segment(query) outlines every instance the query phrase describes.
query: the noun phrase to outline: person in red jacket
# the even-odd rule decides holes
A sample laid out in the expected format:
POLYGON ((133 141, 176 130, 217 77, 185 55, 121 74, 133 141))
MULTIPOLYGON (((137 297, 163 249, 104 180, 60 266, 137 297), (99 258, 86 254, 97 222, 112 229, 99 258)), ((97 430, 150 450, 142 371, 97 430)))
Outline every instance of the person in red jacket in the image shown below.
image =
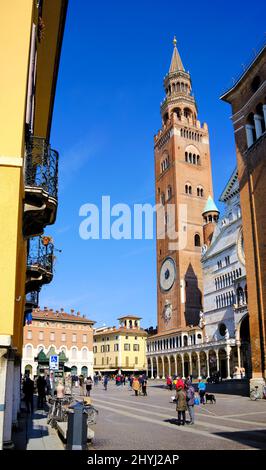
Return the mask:
POLYGON ((171 376, 168 376, 166 382, 167 388, 170 390, 172 390, 172 380, 171 376))
POLYGON ((184 391, 185 386, 184 382, 180 376, 178 376, 177 379, 176 386, 176 390, 181 387, 184 391))

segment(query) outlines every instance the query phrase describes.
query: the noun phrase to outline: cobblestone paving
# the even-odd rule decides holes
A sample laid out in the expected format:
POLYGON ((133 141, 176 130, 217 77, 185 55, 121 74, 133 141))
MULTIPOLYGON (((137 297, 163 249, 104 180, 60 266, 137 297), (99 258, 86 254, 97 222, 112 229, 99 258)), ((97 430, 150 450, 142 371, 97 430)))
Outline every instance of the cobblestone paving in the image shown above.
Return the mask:
POLYGON ((266 400, 260 400, 253 402, 247 397, 219 393, 215 393, 217 403, 197 406, 195 408, 196 413, 195 426, 179 426, 175 424, 176 415, 175 406, 171 401, 171 397, 175 393, 167 390, 162 383, 149 381, 148 396, 135 396, 133 391, 128 389, 128 385, 116 387, 114 383, 109 383, 107 392, 104 390, 102 383, 92 389, 92 403, 99 411, 97 423, 93 428, 95 432, 95 438, 90 448, 96 450, 127 449, 131 450, 196 449, 266 449, 266 400))

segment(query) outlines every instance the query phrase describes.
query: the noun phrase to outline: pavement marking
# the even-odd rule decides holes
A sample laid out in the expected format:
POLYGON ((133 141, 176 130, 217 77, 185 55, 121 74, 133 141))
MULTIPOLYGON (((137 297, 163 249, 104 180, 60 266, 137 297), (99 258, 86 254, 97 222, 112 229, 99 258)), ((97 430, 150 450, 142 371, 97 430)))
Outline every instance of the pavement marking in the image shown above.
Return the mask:
MULTIPOLYGON (((105 406, 99 403, 98 407, 104 409, 108 411, 132 418, 137 420, 142 421, 148 422, 172 429, 175 425, 147 417, 132 415, 132 413, 117 409, 110 409, 110 407, 105 406)), ((203 430, 190 429, 192 427, 181 426, 180 429, 177 425, 176 427, 178 431, 179 429, 181 433, 186 432, 199 435, 199 436, 204 437, 204 435, 207 439, 211 438, 233 443, 230 437, 225 437, 218 435, 209 433, 203 430)), ((243 446, 247 446, 243 450, 255 450, 254 444, 258 444, 257 448, 261 448, 261 441, 256 441, 253 439, 242 439, 240 443, 243 446)), ((236 432, 236 429, 233 430, 236 432)), ((228 430, 228 426, 226 429, 228 430)))
MULTIPOLYGON (((263 428, 264 429, 266 428, 266 424, 261 422, 243 420, 233 419, 234 416, 243 416, 241 415, 235 415, 221 416, 217 415, 214 413, 208 410, 209 413, 213 413, 214 414, 207 415, 209 414, 196 414, 196 418, 198 416, 216 419, 219 420, 232 421, 241 424, 247 424, 259 426, 263 428)), ((146 407, 146 406, 162 410, 166 410, 170 413, 172 411, 168 408, 164 407, 147 403, 139 402, 140 403, 134 402, 130 402, 127 400, 119 398, 113 397, 108 396, 107 398, 120 402, 123 402, 128 404, 129 405, 143 406, 146 407)), ((207 411, 206 407, 203 411, 207 411)), ((199 408, 199 410, 201 409, 203 408, 199 408)), ((249 413, 252 414, 254 413, 249 413)), ((234 428, 237 429, 239 428, 234 428)))
POLYGON ((251 415, 258 414, 265 414, 266 412, 266 411, 262 411, 258 412, 251 412, 240 414, 226 415, 223 417, 227 418, 234 417, 251 415))
MULTIPOLYGON (((244 429, 244 430, 234 427, 224 426, 218 424, 212 423, 205 421, 205 422, 197 419, 195 425, 197 425, 209 428, 214 428, 218 431, 225 431, 229 432, 244 431, 249 432, 253 434, 256 434, 257 430, 248 430, 244 429)), ((144 413, 153 415, 167 419, 176 419, 176 411, 174 417, 170 414, 170 410, 168 415, 151 411, 141 409, 131 408, 127 406, 119 404, 113 403, 110 401, 107 403, 109 403, 114 406, 122 408, 130 409, 135 412, 135 411, 144 412, 144 413)), ((106 403, 106 401, 97 400, 98 402, 107 404, 106 403)))

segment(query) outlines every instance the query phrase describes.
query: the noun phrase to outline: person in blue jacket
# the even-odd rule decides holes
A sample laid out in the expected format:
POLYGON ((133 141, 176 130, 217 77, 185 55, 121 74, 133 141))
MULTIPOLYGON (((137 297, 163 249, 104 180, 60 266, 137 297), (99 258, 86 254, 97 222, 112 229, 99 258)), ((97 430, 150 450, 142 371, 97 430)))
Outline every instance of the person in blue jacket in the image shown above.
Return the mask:
POLYGON ((205 400, 204 396, 205 398, 206 387, 206 383, 201 380, 203 379, 199 379, 198 387, 198 391, 200 396, 200 402, 201 404, 205 404, 205 400))

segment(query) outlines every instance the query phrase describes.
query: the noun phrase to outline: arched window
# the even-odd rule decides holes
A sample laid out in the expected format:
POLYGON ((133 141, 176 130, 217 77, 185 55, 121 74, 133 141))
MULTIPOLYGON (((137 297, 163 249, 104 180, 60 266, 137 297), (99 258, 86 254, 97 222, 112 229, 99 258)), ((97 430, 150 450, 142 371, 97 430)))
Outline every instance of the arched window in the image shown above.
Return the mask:
POLYGON ((197 165, 201 164, 200 163, 200 157, 198 154, 196 158, 197 162, 197 165))
POLYGON ((197 155, 193 154, 193 164, 196 164, 196 156, 197 155))
POLYGON ((172 195, 172 187, 169 185, 167 189, 168 200, 171 199, 172 195))
POLYGON ((195 234, 194 239, 194 244, 196 247, 200 247, 201 245, 200 236, 199 234, 195 234))
POLYGON ((165 195, 162 191, 161 196, 161 204, 164 205, 165 205, 165 195))
POLYGON ((188 152, 185 152, 185 161, 188 162, 188 152))
POLYGON ((188 182, 185 186, 185 190, 186 194, 187 194, 191 195, 192 193, 192 187, 188 182))
POLYGON ((31 345, 27 345, 26 348, 26 357, 28 357, 28 358, 32 356, 32 347, 31 345))
POLYGON ((189 163, 192 163, 192 153, 189 153, 189 163))
POLYGON ((183 337, 184 342, 184 346, 187 346, 188 344, 188 337, 186 336, 183 337))
POLYGON ((83 360, 87 360, 87 350, 88 349, 84 348, 82 350, 82 358, 83 360))
POLYGON ((77 348, 73 347, 75 348, 72 348, 72 359, 77 359, 77 348))

